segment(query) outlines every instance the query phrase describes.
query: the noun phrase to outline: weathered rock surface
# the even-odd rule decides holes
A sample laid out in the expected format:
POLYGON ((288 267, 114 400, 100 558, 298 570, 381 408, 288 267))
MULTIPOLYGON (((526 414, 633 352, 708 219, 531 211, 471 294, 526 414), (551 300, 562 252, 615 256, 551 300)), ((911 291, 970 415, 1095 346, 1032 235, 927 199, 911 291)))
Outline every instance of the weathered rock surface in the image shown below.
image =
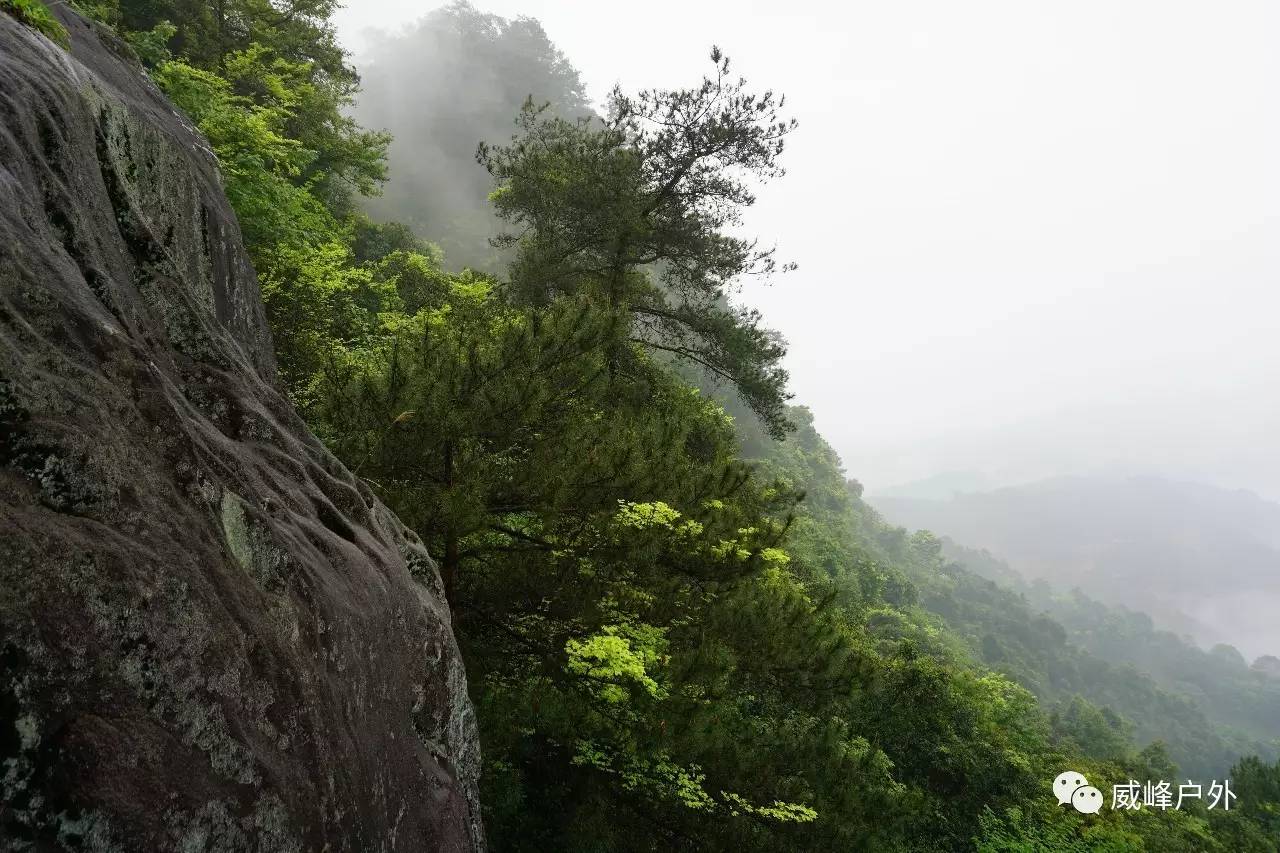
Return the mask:
POLYGON ((58 12, 74 39, 71 55, 0 13, 0 850, 189 851, 421 851, 482 849, 477 795, 478 755, 474 719, 436 568, 418 541, 312 437, 281 394, 256 282, 206 145, 111 39, 66 10, 58 12))

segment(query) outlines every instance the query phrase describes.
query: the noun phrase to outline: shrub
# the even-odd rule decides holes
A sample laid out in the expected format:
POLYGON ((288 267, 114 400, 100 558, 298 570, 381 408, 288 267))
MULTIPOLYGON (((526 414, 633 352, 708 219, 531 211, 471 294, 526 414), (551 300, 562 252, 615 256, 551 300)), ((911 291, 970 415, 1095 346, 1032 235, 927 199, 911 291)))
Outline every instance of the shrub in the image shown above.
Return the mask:
POLYGON ((36 30, 64 48, 70 48, 69 34, 63 26, 52 14, 41 0, 0 0, 0 10, 11 15, 24 24, 36 30))

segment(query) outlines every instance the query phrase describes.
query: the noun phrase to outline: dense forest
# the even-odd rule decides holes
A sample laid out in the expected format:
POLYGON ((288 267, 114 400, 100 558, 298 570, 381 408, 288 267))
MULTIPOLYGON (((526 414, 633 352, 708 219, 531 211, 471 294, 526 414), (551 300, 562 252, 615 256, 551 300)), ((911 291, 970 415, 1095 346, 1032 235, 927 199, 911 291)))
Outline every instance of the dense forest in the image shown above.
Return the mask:
POLYGON ((948 619, 956 630, 980 642, 975 647, 988 665, 1005 672, 1041 696, 1060 694, 1066 687, 1123 715, 1139 741, 1163 739, 1180 768, 1218 774, 1234 756, 1251 752, 1274 757, 1279 745, 1274 733, 1280 728, 1280 676, 1266 668, 1266 656, 1250 667, 1237 650, 1223 644, 1204 650, 1169 631, 1157 629, 1148 615, 1094 600, 1078 589, 1059 591, 1042 579, 1028 582, 994 556, 943 540, 940 549, 952 574, 963 566, 965 577, 949 594, 952 599, 968 600, 966 606, 942 600, 925 604, 948 619), (988 610, 998 604, 999 616, 988 610))
POLYGON ((995 489, 968 487, 927 497, 877 496, 876 506, 895 523, 925 528, 966 545, 987 549, 1005 559, 1027 580, 1042 579, 1063 590, 1078 586, 1092 598, 1145 612, 1167 629, 1190 637, 1205 648, 1228 643, 1251 659, 1280 650, 1280 634, 1275 621, 1276 595, 1266 581, 1280 571, 1280 506, 1251 493, 1153 476, 1120 477, 1095 474, 1059 477, 995 489))
MULTIPOLYGON (((485 831, 494 850, 1274 851, 1280 833, 1275 684, 1252 680, 1221 655, 1161 654, 1148 622, 1077 599, 1059 602, 991 581, 929 534, 894 528, 869 507, 806 411, 789 398, 782 339, 733 298, 744 277, 784 277, 790 265, 737 230, 760 182, 782 178, 785 144, 797 127, 780 94, 751 86, 719 49, 711 49, 704 77, 679 90, 616 91, 590 115, 578 75, 533 20, 504 21, 457 2, 384 48, 391 70, 416 55, 461 77, 484 65, 493 95, 484 102, 423 98, 386 68, 370 73, 370 102, 329 21, 337 0, 103 0, 75 4, 121 34, 156 83, 197 124, 215 151, 259 277, 288 393, 314 432, 424 540, 439 564, 481 729, 485 831), (1071 768, 1105 792, 1127 780, 1232 779, 1232 808, 1110 810, 1091 816, 1058 807, 1050 783, 1071 768), (473 177, 433 190, 465 167, 473 177), (1190 681, 1213 700, 1188 698, 1190 681)), ((45 20, 35 0, 0 0, 0 7, 38 26, 45 20)))

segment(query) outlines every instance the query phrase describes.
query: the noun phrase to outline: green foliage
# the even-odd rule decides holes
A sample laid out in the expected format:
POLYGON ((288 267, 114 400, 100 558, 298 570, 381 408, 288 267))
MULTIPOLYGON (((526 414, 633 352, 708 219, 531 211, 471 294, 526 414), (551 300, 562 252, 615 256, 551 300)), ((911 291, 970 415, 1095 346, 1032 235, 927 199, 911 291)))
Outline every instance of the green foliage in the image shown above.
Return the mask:
MULTIPOLYGON (((176 61, 163 64, 153 75, 169 97, 191 117, 216 151, 226 184, 227 195, 241 218, 245 239, 256 250, 278 251, 281 247, 305 248, 334 233, 338 227, 322 204, 297 179, 315 155, 298 140, 287 135, 285 125, 291 112, 287 97, 272 98, 263 103, 236 93, 235 80, 176 61)), ((240 68, 253 57, 232 57, 240 68)))
POLYGON ((1131 727, 1107 706, 1100 709, 1076 695, 1059 710, 1055 711, 1051 719, 1054 732, 1058 739, 1074 746, 1074 751, 1095 759, 1119 759, 1124 757, 1130 749, 1131 727))
MULTIPOLYGON (((1238 815, 1254 823, 1262 836, 1273 840, 1280 839, 1280 759, 1270 765, 1255 756, 1246 758, 1232 768, 1231 776, 1234 786, 1240 793, 1238 815)), ((1215 815, 1223 825, 1230 825, 1224 816, 1215 815)))
MULTIPOLYGON (((1264 818, 1277 808, 1265 765, 1254 757, 1231 768, 1232 750, 1188 700, 1160 690, 1147 675, 1101 661, 1069 642, 1066 628, 1032 609, 1020 595, 974 575, 943 555, 944 543, 925 531, 911 534, 887 524, 861 500, 861 487, 845 478, 833 453, 812 427, 812 418, 802 410, 791 413, 799 429, 784 443, 771 445, 760 439, 745 416, 739 425, 763 457, 761 466, 809 492, 789 533, 792 569, 831 576, 836 599, 858 612, 882 655, 909 643, 911 660, 931 662, 936 674, 932 683, 917 672, 868 699, 868 710, 882 714, 877 729, 861 729, 894 759, 899 780, 917 763, 918 772, 940 776, 948 771, 947 755, 990 739, 971 731, 953 745, 936 739, 968 716, 990 717, 1002 732, 1014 725, 997 709, 1012 708, 1022 728, 1011 741, 1028 763, 1009 767, 1031 768, 1026 795, 996 804, 999 795, 987 792, 973 802, 974 813, 982 816, 970 842, 980 850, 1270 850, 1276 836, 1264 818), (1127 779, 1232 778, 1235 791, 1248 783, 1257 805, 1232 810, 1128 813, 1083 821, 1072 811, 1058 809, 1044 794, 1043 784, 1065 766, 1081 769, 1104 790, 1127 779), (909 715, 904 734, 895 734, 893 726, 906 711, 893 703, 897 697, 925 692, 941 699, 940 686, 967 672, 980 673, 993 666, 1007 676, 979 675, 968 683, 987 686, 964 692, 970 701, 954 704, 932 718, 909 715), (1155 741, 1136 753, 1131 740, 1138 731, 1147 738, 1168 736, 1171 746, 1155 741), (1170 756, 1175 752, 1189 761, 1180 770, 1170 756), (914 734, 916 743, 892 746, 914 734), (1076 694, 1082 693, 1101 701, 1096 705, 1076 694)), ((943 810, 958 806, 956 793, 947 793, 943 810)), ((991 758, 982 757, 977 766, 991 766, 991 758)))
POLYGON ((169 96, 205 134, 221 165, 228 196, 238 215, 249 253, 261 280, 268 316, 276 336, 280 366, 293 393, 300 394, 328 359, 333 344, 359 345, 380 328, 380 314, 399 309, 395 283, 356 255, 357 235, 376 229, 353 212, 354 197, 374 192, 385 175, 387 135, 362 129, 349 115, 358 81, 334 35, 329 18, 336 4, 327 0, 228 0, 214 5, 181 0, 113 0, 80 6, 83 10, 118 29, 169 96))
POLYGON ((14 17, 22 23, 41 33, 57 44, 65 48, 70 48, 69 35, 65 28, 51 13, 45 3, 40 0, 0 0, 0 10, 14 17))
MULTIPOLYGON (((119 0, 68 0, 68 5, 82 15, 117 28, 120 18, 119 0)), ((122 36, 128 37, 127 32, 121 32, 122 36)))
POLYGON ((359 83, 334 33, 330 17, 339 4, 334 0, 221 0, 215 4, 195 0, 81 0, 75 5, 83 12, 115 27, 148 66, 160 65, 170 56, 193 68, 215 75, 231 85, 233 94, 275 111, 273 128, 308 154, 292 163, 298 170, 290 177, 341 218, 350 213, 353 195, 373 191, 385 174, 385 155, 388 137, 362 128, 348 115, 359 83))
POLYGON ((1020 585, 1032 605, 1042 608, 1065 627, 1070 640, 1100 658, 1125 664, 1147 673, 1162 688, 1186 696, 1218 730, 1219 736, 1228 742, 1227 753, 1261 752, 1273 758, 1280 756, 1280 680, 1250 668, 1236 650, 1226 645, 1206 652, 1170 632, 1156 629, 1148 616, 1118 607, 1109 607, 1076 591, 1066 594, 1055 594, 1045 585, 1032 586, 1020 585))
POLYGON ((1276 758, 1280 728, 1280 682, 1252 669, 1232 654, 1204 652, 1169 632, 1155 630, 1149 616, 1102 604, 1077 591, 1057 595, 1042 581, 1029 584, 992 556, 945 543, 946 557, 920 569, 925 605, 943 615, 953 630, 966 637, 982 659, 1033 690, 1046 704, 1065 703, 1077 694, 1097 704, 1110 707, 1139 743, 1161 738, 1182 770, 1196 776, 1221 776, 1242 753, 1276 758), (969 567, 998 584, 971 573, 969 567))
POLYGON ((690 90, 646 91, 630 97, 616 88, 609 98, 609 120, 566 121, 527 101, 519 119, 521 133, 506 147, 480 146, 477 156, 498 184, 491 197, 500 216, 520 229, 520 236, 506 234, 498 244, 519 249, 511 274, 514 292, 535 304, 562 293, 586 293, 633 315, 632 339, 646 348, 696 365, 732 385, 775 438, 785 434, 786 373, 779 364, 785 351, 779 336, 763 327, 758 313, 732 308, 728 292, 745 276, 767 277, 779 269, 772 252, 729 232, 740 223, 742 210, 755 202, 747 181, 764 181, 783 174, 777 160, 795 123, 779 118, 783 101, 772 93, 750 94, 744 81, 730 79, 728 60, 713 50, 715 73, 690 90))
POLYGON ((155 68, 170 60, 172 56, 169 46, 178 29, 168 21, 162 21, 150 30, 139 32, 130 32, 125 34, 125 38, 143 64, 149 68, 155 68))
MULTIPOLYGON (((506 276, 446 271, 440 252, 404 225, 376 224, 353 212, 352 198, 379 183, 387 140, 345 118, 356 83, 327 22, 334 2, 125 0, 98 13, 122 29, 160 84, 210 139, 258 272, 287 384, 315 432, 423 539, 438 558, 481 729, 486 830, 499 850, 1263 850, 1274 831, 1280 768, 1248 760, 1232 771, 1252 790, 1238 812, 1081 816, 1055 808, 1046 785, 1068 763, 1106 784, 1140 774, 1171 774, 1181 738, 1134 752, 1124 700, 1195 712, 1142 681, 1066 649, 1063 627, 1027 612, 1025 602, 947 561, 935 536, 890 528, 867 506, 804 410, 787 409, 781 342, 728 299, 739 278, 776 270, 771 253, 732 235, 755 180, 775 177, 788 123, 779 97, 749 94, 715 52, 715 74, 691 89, 611 96, 608 120, 573 122, 528 106, 511 146, 479 151, 495 180, 495 208, 523 230, 506 276)), ((457 5, 447 14, 496 40, 498 23, 457 5)), ((546 38, 521 23, 534 52, 546 59, 546 38)))

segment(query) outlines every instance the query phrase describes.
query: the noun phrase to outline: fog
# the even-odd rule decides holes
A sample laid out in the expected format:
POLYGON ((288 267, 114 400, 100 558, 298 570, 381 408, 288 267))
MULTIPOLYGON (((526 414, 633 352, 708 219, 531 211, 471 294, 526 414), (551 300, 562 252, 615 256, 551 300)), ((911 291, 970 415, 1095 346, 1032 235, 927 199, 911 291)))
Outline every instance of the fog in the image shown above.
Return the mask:
MULTIPOLYGON (((783 91, 801 126, 784 157, 790 174, 764 191, 747 224, 801 269, 746 295, 789 340, 793 390, 855 475, 872 491, 947 471, 968 471, 995 485, 1061 474, 1154 473, 1280 496, 1280 396, 1275 393, 1280 375, 1280 166, 1280 68, 1273 42, 1280 29, 1280 6, 1266 2, 1114 2, 698 3, 655 1, 642 6, 505 0, 477 4, 482 11, 535 17, 581 75, 588 97, 598 103, 614 82, 630 87, 692 84, 705 69, 708 46, 719 43, 751 82, 783 91)), ((361 0, 338 15, 341 36, 364 68, 376 68, 379 56, 367 27, 400 28, 434 7, 400 0, 361 0)), ((443 85, 467 93, 474 80, 405 79, 407 92, 443 85)))
POLYGON ((514 132, 513 119, 528 96, 540 103, 553 101, 559 112, 571 118, 592 113, 579 73, 556 50, 536 21, 525 18, 509 20, 464 5, 403 27, 365 34, 361 68, 364 90, 353 112, 364 126, 393 131, 389 179, 381 196, 368 203, 373 217, 403 222, 444 249, 446 264, 499 271, 504 260, 487 242, 501 227, 487 198, 493 182, 475 158, 478 141, 505 143, 514 132))

